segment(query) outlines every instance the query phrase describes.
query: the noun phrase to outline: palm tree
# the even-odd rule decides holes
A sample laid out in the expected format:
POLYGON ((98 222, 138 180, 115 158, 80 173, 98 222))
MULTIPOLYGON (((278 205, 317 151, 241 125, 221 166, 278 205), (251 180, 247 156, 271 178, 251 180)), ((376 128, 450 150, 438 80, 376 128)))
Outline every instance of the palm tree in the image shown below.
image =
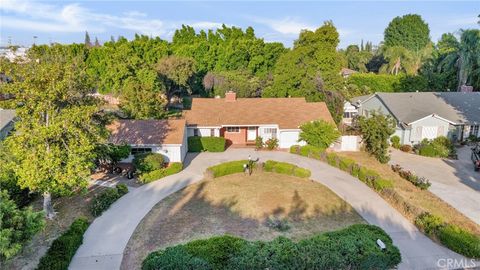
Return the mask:
POLYGON ((385 49, 384 54, 383 52, 384 57, 388 62, 380 67, 380 72, 384 73, 388 73, 396 75, 403 71, 407 72, 409 68, 411 60, 411 56, 409 51, 405 48, 401 46, 393 46, 385 49))
POLYGON ((460 42, 455 50, 451 53, 445 57, 445 58, 441 63, 441 69, 446 69, 453 68, 457 69, 458 83, 458 90, 460 90, 461 86, 465 85, 472 80, 473 75, 480 75, 480 30, 472 29, 467 30, 461 30, 461 35, 460 42))

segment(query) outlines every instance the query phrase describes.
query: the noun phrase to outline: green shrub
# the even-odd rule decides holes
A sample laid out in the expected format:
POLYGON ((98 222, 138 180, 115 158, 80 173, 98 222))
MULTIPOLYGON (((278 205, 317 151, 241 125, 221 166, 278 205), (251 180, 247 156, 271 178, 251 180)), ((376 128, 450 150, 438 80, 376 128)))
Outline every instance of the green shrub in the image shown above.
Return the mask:
POLYGON ((321 148, 327 148, 339 138, 341 134, 338 130, 335 124, 322 120, 314 121, 305 123, 300 127, 301 131, 299 135, 299 140, 304 141, 309 145, 321 148))
POLYGON ((387 188, 392 188, 393 186, 393 185, 392 181, 386 179, 380 178, 373 182, 373 188, 378 191, 381 191, 387 188))
POLYGON ((143 183, 149 183, 165 177, 180 172, 183 168, 183 164, 179 162, 171 162, 168 167, 152 171, 148 173, 145 173, 139 176, 139 180, 143 183))
POLYGON ((449 156, 451 152, 454 152, 454 148, 453 145, 449 139, 443 136, 440 136, 430 141, 426 139, 425 139, 418 145, 416 147, 418 150, 418 154, 423 156, 432 157, 442 157, 444 158, 449 156))
POLYGON ((400 137, 396 135, 395 135, 390 138, 391 144, 393 148, 398 149, 400 148, 400 137))
POLYGON ((222 137, 207 137, 193 136, 188 138, 188 151, 191 152, 200 152, 204 151, 211 152, 221 152, 225 151, 226 140, 222 137))
POLYGON ((274 150, 274 149, 278 148, 279 144, 279 143, 278 139, 274 138, 270 138, 272 139, 268 139, 265 143, 266 147, 270 150, 274 150))
POLYGON ((264 171, 277 173, 282 174, 291 175, 303 178, 307 178, 311 176, 311 174, 310 170, 298 167, 298 166, 288 163, 284 162, 280 162, 271 160, 267 160, 264 164, 264 168, 263 166, 264 171))
POLYGON ((264 145, 263 140, 263 138, 259 136, 255 139, 255 147, 258 151, 258 149, 262 149, 264 145))
POLYGON ((107 190, 98 195, 94 198, 90 207, 90 211, 94 217, 100 216, 106 209, 107 209, 117 200, 125 194, 128 193, 128 189, 125 184, 120 184, 113 188, 107 189, 107 190))
POLYGON ((213 175, 214 178, 223 176, 231 174, 244 172, 244 164, 248 164, 248 160, 240 160, 236 161, 233 161, 224 163, 210 167, 206 170, 212 171, 213 175))
POLYGON ((146 173, 163 168, 164 164, 164 159, 163 155, 156 153, 144 153, 140 154, 136 154, 132 162, 132 163, 138 172, 142 173, 146 173))
POLYGON ((325 152, 325 149, 323 148, 313 146, 309 145, 304 145, 306 146, 297 146, 299 150, 295 153, 307 157, 311 157, 317 159, 321 159, 321 155, 325 152))
POLYGON ((224 235, 222 236, 217 236, 206 239, 197 240, 189 242, 185 246, 186 251, 190 254, 196 257, 201 258, 206 261, 216 269, 225 269, 229 260, 234 256, 236 256, 241 249, 247 244, 246 240, 236 237, 228 235, 224 235))
POLYGON ((326 157, 327 159, 327 163, 332 166, 337 167, 338 167, 338 156, 334 153, 327 153, 326 157))
POLYGON ((438 234, 439 229, 443 226, 444 222, 443 221, 440 217, 433 215, 427 212, 425 212, 416 217, 415 222, 416 226, 422 231, 429 235, 433 236, 438 234))
POLYGON ((55 239, 45 255, 41 258, 37 270, 67 270, 70 263, 77 250, 83 241, 83 234, 88 229, 89 223, 86 218, 77 218, 72 224, 69 229, 56 239, 55 239))
POLYGON ((311 175, 311 171, 307 169, 298 167, 297 166, 294 170, 293 175, 297 177, 304 178, 309 178, 311 175))
POLYGON ((341 230, 315 235, 309 238, 296 242, 284 237, 279 237, 269 242, 260 241, 250 242, 231 236, 214 237, 209 239, 193 241, 184 245, 179 245, 151 253, 144 261, 142 269, 146 270, 155 269, 283 269, 392 269, 401 262, 401 256, 398 248, 394 246, 390 237, 381 229, 372 225, 357 224, 341 230), (381 250, 376 243, 377 239, 381 239, 386 244, 386 250, 381 250))
POLYGON ((178 245, 179 246, 169 247, 164 250, 154 252, 149 254, 142 264, 142 270, 160 270, 158 269, 167 270, 209 270, 213 269, 208 262, 200 258, 194 256, 188 253, 184 246, 178 245))
POLYGON ((293 154, 300 154, 301 146, 297 145, 292 145, 290 148, 289 152, 293 154))
POLYGON ((465 230, 457 226, 453 225, 447 225, 439 228, 438 237, 441 243, 450 249, 458 253, 471 258, 480 258, 480 237, 465 230))
POLYGON ((351 173, 354 165, 355 163, 355 161, 351 159, 347 158, 341 157, 339 161, 339 168, 343 171, 345 171, 351 173))

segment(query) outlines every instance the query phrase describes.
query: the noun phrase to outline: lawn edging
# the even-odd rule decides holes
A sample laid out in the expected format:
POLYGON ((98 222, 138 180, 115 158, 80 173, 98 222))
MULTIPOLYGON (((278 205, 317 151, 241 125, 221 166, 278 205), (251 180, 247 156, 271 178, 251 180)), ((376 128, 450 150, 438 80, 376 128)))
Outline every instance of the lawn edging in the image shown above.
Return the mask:
POLYGON ((290 148, 290 153, 316 159, 327 163, 330 165, 348 173, 365 183, 379 194, 383 198, 392 204, 396 203, 399 207, 394 208, 402 211, 404 215, 413 215, 416 227, 434 241, 443 245, 453 251, 470 258, 480 258, 480 237, 458 226, 444 222, 438 217, 431 214, 408 202, 399 194, 393 188, 393 181, 381 178, 379 173, 358 164, 351 158, 341 157, 334 153, 328 153, 323 149, 307 145, 305 146, 299 146, 295 145, 290 148))
POLYGON ((68 269, 70 263, 77 250, 83 242, 83 236, 90 224, 87 218, 82 217, 77 219, 70 225, 69 229, 60 236, 54 240, 47 252, 40 260, 39 264, 36 269, 39 270, 63 270, 68 269))
POLYGON ((356 224, 340 230, 317 234, 305 239, 295 242, 285 237, 279 237, 271 241, 248 241, 238 237, 226 235, 213 237, 206 239, 196 240, 150 253, 142 263, 142 270, 187 268, 196 269, 311 269, 317 268, 326 269, 392 269, 401 262, 401 255, 398 248, 394 245, 389 235, 380 228, 374 225, 356 224), (379 238, 385 245, 385 249, 381 249, 376 242, 379 238))

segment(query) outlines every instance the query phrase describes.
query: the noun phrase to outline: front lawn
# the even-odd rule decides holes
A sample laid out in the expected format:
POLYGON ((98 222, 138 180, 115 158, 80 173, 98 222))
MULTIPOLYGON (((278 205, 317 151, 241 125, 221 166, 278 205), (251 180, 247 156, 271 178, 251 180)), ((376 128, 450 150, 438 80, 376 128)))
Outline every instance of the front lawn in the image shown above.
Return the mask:
POLYGON ((156 205, 137 227, 126 248, 122 265, 122 269, 139 269, 144 258, 153 251, 196 239, 226 234, 234 235, 249 240, 270 241, 279 236, 285 236, 295 241, 306 238, 318 233, 340 229, 351 225, 365 222, 348 204, 323 185, 304 178, 300 178, 288 175, 256 171, 250 176, 241 173, 233 174, 203 181, 188 187, 168 197, 156 205), (285 228, 275 227, 278 223, 285 223, 285 228))

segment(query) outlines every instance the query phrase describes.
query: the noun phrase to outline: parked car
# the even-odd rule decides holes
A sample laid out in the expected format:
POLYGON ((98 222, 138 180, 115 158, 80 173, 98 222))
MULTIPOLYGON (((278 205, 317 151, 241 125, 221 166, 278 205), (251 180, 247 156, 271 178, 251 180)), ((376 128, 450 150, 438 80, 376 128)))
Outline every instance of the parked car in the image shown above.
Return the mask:
POLYGON ((473 148, 472 149, 471 159, 474 165, 475 172, 480 170, 480 144, 477 143, 475 147, 473 148))

